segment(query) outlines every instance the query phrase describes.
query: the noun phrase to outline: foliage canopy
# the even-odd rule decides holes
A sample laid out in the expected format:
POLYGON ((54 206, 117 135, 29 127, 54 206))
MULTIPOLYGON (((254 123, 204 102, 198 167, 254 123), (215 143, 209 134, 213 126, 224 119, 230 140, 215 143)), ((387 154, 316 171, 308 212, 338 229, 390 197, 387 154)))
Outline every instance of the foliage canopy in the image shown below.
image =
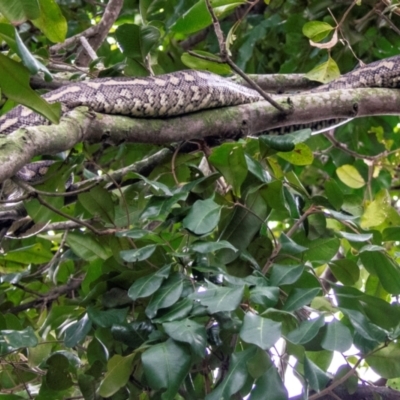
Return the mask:
MULTIPOLYGON (((118 145, 78 143, 63 161, 60 157, 50 168, 43 183, 18 191, 27 218, 0 218, 3 237, 0 258, 0 399, 179 399, 286 399, 293 380, 285 373, 293 368, 306 399, 329 398, 330 394, 357 399, 366 395, 359 373, 370 368, 395 390, 400 386, 400 309, 397 298, 400 293, 398 187, 399 152, 398 117, 371 117, 353 121, 328 134, 311 136, 309 130, 273 140, 267 136, 243 138, 238 141, 175 143, 163 148, 154 144, 122 143, 118 145), (335 354, 342 366, 327 372, 335 354), (72 172, 75 180, 71 191, 65 183, 72 172)), ((46 104, 28 85, 30 75, 61 79, 168 73, 185 68, 206 69, 226 75, 232 71, 227 63, 212 62, 220 50, 206 3, 202 0, 86 0, 0 0, 0 35, 3 45, 0 57, 0 88, 7 97, 2 113, 17 103, 24 103, 57 123, 60 107, 46 104), (80 36, 86 37, 98 55, 93 61, 80 51, 80 36)), ((311 72, 313 78, 324 82, 355 67, 358 57, 366 63, 398 54, 399 42, 399 9, 385 1, 280 0, 262 1, 214 0, 211 4, 227 40, 230 56, 241 69, 250 74, 311 72)), ((389 389, 370 386, 368 392, 388 396, 389 389)))

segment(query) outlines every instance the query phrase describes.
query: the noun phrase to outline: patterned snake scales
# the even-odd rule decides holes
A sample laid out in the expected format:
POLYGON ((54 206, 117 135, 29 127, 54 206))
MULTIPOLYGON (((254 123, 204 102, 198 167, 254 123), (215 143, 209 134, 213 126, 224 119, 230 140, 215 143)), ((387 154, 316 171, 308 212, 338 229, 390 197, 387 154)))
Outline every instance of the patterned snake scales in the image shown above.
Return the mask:
MULTIPOLYGON (((258 92, 211 73, 187 70, 153 77, 141 78, 132 78, 126 77, 97 79, 70 84, 48 93, 42 97, 51 103, 62 102, 63 113, 79 106, 88 106, 92 111, 108 114, 114 114, 145 118, 164 118, 186 114, 202 110, 251 103, 265 100, 258 92)), ((365 87, 384 87, 393 88, 400 87, 400 55, 375 62, 355 70, 330 83, 311 90, 314 92, 365 87)), ((17 106, 11 111, 0 117, 0 134, 9 134, 19 128, 30 126, 49 124, 45 118, 25 107, 17 106)))

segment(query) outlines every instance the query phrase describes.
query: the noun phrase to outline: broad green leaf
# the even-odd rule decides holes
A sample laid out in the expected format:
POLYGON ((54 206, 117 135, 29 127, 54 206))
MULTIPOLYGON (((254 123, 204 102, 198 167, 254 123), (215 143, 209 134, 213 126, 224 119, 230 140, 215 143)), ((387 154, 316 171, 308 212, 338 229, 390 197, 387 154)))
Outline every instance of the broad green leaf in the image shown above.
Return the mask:
POLYGON ((81 233, 76 231, 72 233, 68 233, 66 241, 68 245, 75 254, 83 259, 87 261, 91 261, 99 257, 104 260, 108 258, 111 254, 111 250, 104 246, 104 242, 100 243, 97 238, 93 235, 89 233, 81 233))
POLYGON ((88 192, 82 193, 78 196, 79 201, 88 212, 94 217, 98 216, 102 218, 106 222, 112 224, 114 223, 115 213, 115 209, 110 192, 99 186, 96 186, 88 192))
POLYGON ((273 264, 272 271, 270 277, 270 282, 271 286, 278 286, 291 284, 295 282, 299 279, 302 274, 304 270, 304 265, 298 264, 300 265, 285 265, 273 264))
POLYGON ((250 290, 250 300, 265 307, 266 308, 275 306, 279 299, 279 288, 270 286, 271 287, 256 286, 250 290))
POLYGON ((319 331, 324 325, 324 318, 325 317, 321 316, 315 319, 303 321, 298 328, 290 332, 286 335, 287 339, 294 344, 303 344, 307 343, 313 339, 317 335, 319 331))
MULTIPOLYGON (((0 23, 0 38, 5 41, 10 48, 11 48, 16 54, 18 50, 15 38, 15 29, 12 25, 3 23, 0 23)), ((0 4, 1 4, 1 0, 0 0, 0 4)))
MULTIPOLYGON (((173 32, 179 33, 187 35, 198 31, 210 25, 212 21, 205 3, 201 0, 196 3, 177 20, 171 28, 173 32)), ((216 0, 218 1, 213 1, 212 6, 216 15, 220 18, 226 15, 245 2, 244 0, 239 0, 232 2, 232 0, 216 0)))
POLYGON ((329 267, 336 279, 346 285, 354 285, 358 280, 360 276, 360 269, 356 262, 348 259, 338 259, 329 263, 329 267))
POLYGON ((250 359, 254 357, 255 351, 255 347, 249 347, 244 351, 232 354, 231 359, 229 365, 229 369, 225 376, 224 380, 209 394, 205 398, 205 400, 212 400, 231 399, 233 394, 237 393, 244 385, 248 377, 248 371, 247 364, 250 359))
POLYGON ((40 243, 36 243, 36 244, 14 250, 10 250, 4 257, 5 260, 12 261, 17 263, 26 264, 42 264, 48 262, 53 258, 53 254, 48 250, 40 243))
POLYGON ((331 378, 308 358, 306 355, 304 358, 304 370, 305 376, 310 386, 314 389, 318 391, 324 389, 331 378))
POLYGON ((347 316, 357 332, 364 338, 369 341, 373 341, 379 343, 383 342, 387 338, 387 333, 383 329, 376 325, 371 322, 364 314, 359 311, 352 309, 342 307, 338 307, 346 317, 347 316))
POLYGON ((267 350, 271 347, 277 342, 281 335, 281 322, 276 322, 267 318, 264 318, 252 313, 253 312, 248 312, 245 316, 243 322, 240 332, 240 336, 245 342, 254 344, 258 346, 264 350, 267 350))
POLYGON ((17 50, 18 54, 21 58, 23 63, 28 69, 33 76, 39 72, 43 72, 46 78, 51 79, 51 74, 47 68, 40 62, 35 58, 25 45, 19 35, 18 31, 15 28, 15 41, 17 46, 17 50))
POLYGON ((182 299, 174 305, 162 315, 154 320, 154 322, 161 323, 165 322, 169 322, 182 319, 188 316, 190 312, 193 308, 193 300, 186 298, 182 299))
POLYGON ((220 240, 222 241, 214 242, 199 242, 201 241, 196 242, 190 247, 193 251, 206 254, 207 253, 211 253, 221 249, 227 248, 232 250, 236 252, 238 250, 227 241, 225 240, 220 240))
MULTIPOLYGON (((335 79, 340 77, 340 72, 338 67, 335 61, 330 57, 327 61, 317 66, 307 73, 306 77, 311 80, 316 81, 323 83, 327 83, 335 79)), ((339 176, 340 180, 342 178, 339 176)))
POLYGON ((129 308, 115 309, 106 310, 102 311, 97 309, 93 307, 89 307, 87 310, 89 319, 95 324, 100 327, 107 328, 111 327, 115 324, 122 324, 125 320, 129 310, 129 308))
POLYGON ((298 244, 293 240, 289 237, 282 233, 280 237, 281 247, 283 253, 293 255, 297 255, 302 253, 306 251, 307 247, 302 246, 298 244))
POLYGON ((321 289, 319 288, 296 288, 292 290, 283 307, 283 310, 288 311, 294 311, 310 303, 313 298, 318 294, 321 289))
POLYGON ((314 158, 312 150, 304 143, 298 143, 292 151, 288 152, 278 152, 277 155, 281 158, 285 160, 294 165, 303 166, 312 164, 314 158))
POLYGON ((275 150, 281 152, 290 152, 294 150, 295 146, 294 139, 292 136, 286 135, 279 136, 273 135, 262 135, 259 139, 261 143, 262 143, 273 150, 275 150))
POLYGON ((73 347, 86 338, 87 335, 91 329, 93 323, 89 319, 88 315, 86 313, 79 322, 76 322, 69 326, 65 331, 64 343, 68 347, 73 347))
POLYGON ((149 322, 144 321, 142 322, 133 322, 129 324, 120 325, 115 323, 111 328, 111 332, 114 339, 121 342, 134 349, 138 348, 140 346, 147 340, 149 336, 154 330, 154 326, 149 322))
POLYGON ((122 259, 128 262, 136 262, 143 261, 147 259, 152 256, 157 247, 157 245, 153 244, 136 249, 128 250, 124 250, 120 252, 120 255, 122 259))
POLYGON ((0 0, 0 13, 4 16, 11 22, 16 25, 18 25, 27 20, 37 18, 40 14, 40 10, 38 0, 16 0, 12 1, 8 0, 0 0))
POLYGON ((228 64, 223 64, 219 63, 220 59, 219 57, 215 56, 215 54, 200 50, 196 50, 192 52, 201 56, 206 56, 211 60, 202 59, 186 52, 182 54, 181 59, 182 63, 186 66, 191 69, 200 70, 205 70, 216 74, 223 75, 227 75, 231 73, 231 69, 228 64), (211 61, 213 59, 217 60, 215 62, 211 61))
POLYGON ((170 339, 165 342, 152 346, 142 354, 142 360, 144 372, 146 376, 148 384, 155 390, 166 389, 163 395, 163 399, 174 399, 183 380, 190 369, 191 363, 191 354, 187 347, 170 339))
POLYGON ((341 232, 338 232, 339 235, 344 238, 351 242, 366 242, 371 239, 372 239, 373 235, 372 233, 364 234, 357 234, 340 231, 341 232))
POLYGON ((325 22, 317 21, 311 21, 306 23, 303 27, 303 34, 311 40, 315 42, 319 42, 329 35, 329 34, 334 28, 329 24, 325 22))
POLYGON ((288 400, 288 392, 280 377, 278 372, 275 366, 271 366, 261 377, 257 379, 254 385, 250 395, 249 400, 266 400, 266 393, 268 393, 268 400, 288 400))
POLYGON ((337 168, 336 172, 340 180, 346 185, 351 188, 357 189, 361 188, 365 185, 365 181, 356 168, 352 165, 347 164, 341 166, 337 168))
POLYGON ((209 313, 212 314, 219 312, 228 311, 234 311, 239 305, 243 297, 244 287, 235 287, 231 288, 225 287, 214 287, 210 286, 204 291, 194 293, 189 297, 200 301, 200 305, 201 304, 207 308, 209 313))
POLYGON ((184 342, 189 344, 193 350, 195 354, 202 358, 205 356, 205 350, 207 338, 205 326, 189 319, 184 319, 180 321, 169 322, 163 323, 163 327, 165 331, 170 337, 176 341, 180 342, 184 342))
POLYGON ((54 391, 58 391, 67 389, 71 387, 73 383, 69 369, 70 365, 68 359, 65 355, 55 353, 46 361, 47 369, 47 373, 45 378, 47 386, 54 391))
POLYGON ((132 300, 136 300, 136 299, 149 296, 159 289, 164 279, 168 278, 171 269, 171 265, 166 265, 158 271, 153 274, 150 274, 139 279, 129 288, 128 295, 132 300))
POLYGON ((340 240, 336 238, 319 238, 311 241, 307 244, 309 248, 304 253, 304 260, 308 260, 313 263, 320 264, 324 264, 332 260, 335 256, 339 250, 340 244, 340 240))
POLYGON ((168 279, 164 281, 160 289, 154 293, 145 311, 146 315, 150 318, 154 318, 158 310, 160 309, 169 307, 177 302, 181 295, 183 288, 183 276, 178 273, 173 273, 168 279))
POLYGON ((380 225, 385 222, 388 218, 390 214, 391 208, 391 196, 387 190, 382 190, 377 193, 374 200, 366 206, 365 210, 361 218, 361 222, 360 224, 363 229, 369 229, 380 225))
POLYGON ((378 276, 383 287, 388 293, 395 294, 400 294, 400 270, 399 266, 390 259, 387 255, 382 252, 378 251, 363 251, 360 255, 360 259, 365 267, 369 273, 378 276))
POLYGON ((336 319, 335 319, 328 323, 327 322, 327 327, 326 332, 321 342, 321 345, 324 349, 332 351, 337 351, 342 353, 346 351, 351 347, 352 343, 352 335, 349 328, 336 319))
POLYGON ((183 220, 183 226, 193 232, 194 234, 201 235, 211 232, 217 225, 219 221, 220 217, 221 210, 221 206, 217 204, 211 199, 205 200, 197 200, 193 205, 190 210, 188 214, 183 220))
POLYGON ((0 88, 8 98, 13 100, 30 108, 36 112, 42 115, 53 123, 57 124, 59 121, 61 111, 61 107, 59 103, 49 104, 32 90, 29 86, 29 73, 21 64, 1 54, 0 55, 0 88))
POLYGON ((248 169, 243 146, 237 143, 225 143, 214 149, 208 160, 221 173, 228 184, 232 186, 233 193, 239 198, 241 195, 241 186, 246 178, 248 173, 248 169))
POLYGON ((400 378, 400 344, 392 342, 385 347, 377 351, 366 357, 366 361, 371 368, 379 375, 383 378, 389 379, 394 378, 400 378))
POLYGON ((334 179, 330 179, 326 181, 324 185, 325 193, 329 201, 333 206, 336 210, 340 210, 341 207, 343 203, 344 199, 343 193, 336 181, 334 179))
POLYGON ((49 40, 55 43, 62 42, 64 41, 67 33, 67 22, 60 9, 60 8, 55 0, 38 0, 40 5, 40 16, 37 18, 32 20, 35 26, 39 28, 45 35, 49 40))
POLYGON ((105 397, 110 397, 115 393, 121 388, 127 384, 133 368, 133 361, 136 355, 137 354, 133 353, 125 357, 117 354, 112 357, 108 362, 107 367, 107 371, 103 379, 100 384, 99 391, 100 396, 105 397))
POLYGON ((32 328, 29 326, 23 330, 0 330, 0 337, 2 337, 8 345, 15 349, 27 347, 33 347, 37 346, 38 342, 37 338, 32 328))

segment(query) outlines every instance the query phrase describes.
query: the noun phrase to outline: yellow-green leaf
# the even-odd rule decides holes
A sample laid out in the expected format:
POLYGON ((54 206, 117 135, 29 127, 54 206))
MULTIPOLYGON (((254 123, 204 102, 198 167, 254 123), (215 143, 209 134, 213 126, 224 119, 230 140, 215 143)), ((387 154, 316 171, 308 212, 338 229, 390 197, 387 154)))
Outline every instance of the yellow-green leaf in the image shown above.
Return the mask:
POLYGON ((355 167, 351 165, 347 164, 340 167, 336 170, 336 172, 339 178, 343 183, 349 187, 356 189, 363 187, 365 184, 365 182, 363 178, 355 167))
POLYGON ((340 76, 340 72, 338 67, 335 61, 330 57, 326 62, 319 65, 314 68, 306 74, 306 77, 311 80, 320 82, 325 83, 332 81, 340 76))
POLYGON ((311 40, 315 42, 319 42, 329 35, 328 34, 334 29, 329 23, 318 21, 311 21, 306 23, 303 27, 303 34, 311 40))

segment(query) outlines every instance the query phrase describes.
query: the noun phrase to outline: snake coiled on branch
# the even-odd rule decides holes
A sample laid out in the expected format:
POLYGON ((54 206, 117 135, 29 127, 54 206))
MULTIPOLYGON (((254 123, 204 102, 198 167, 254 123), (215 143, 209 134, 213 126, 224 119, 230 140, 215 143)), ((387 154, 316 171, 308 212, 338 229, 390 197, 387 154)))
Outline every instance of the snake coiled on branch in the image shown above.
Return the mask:
MULTIPOLYGON (((182 115, 203 110, 263 101, 263 97, 256 91, 227 79, 211 73, 191 70, 187 70, 153 77, 137 78, 122 77, 118 78, 103 78, 69 84, 42 96, 50 103, 61 102, 63 113, 79 106, 86 106, 93 111, 108 114, 115 114, 143 118, 164 118, 182 115)), ((400 55, 372 63, 349 73, 336 80, 312 90, 311 92, 321 92, 333 90, 367 87, 382 87, 395 88, 400 87, 400 55)), ((38 125, 49 124, 45 118, 23 106, 18 106, 0 118, 0 134, 8 134, 19 128, 38 125)))

